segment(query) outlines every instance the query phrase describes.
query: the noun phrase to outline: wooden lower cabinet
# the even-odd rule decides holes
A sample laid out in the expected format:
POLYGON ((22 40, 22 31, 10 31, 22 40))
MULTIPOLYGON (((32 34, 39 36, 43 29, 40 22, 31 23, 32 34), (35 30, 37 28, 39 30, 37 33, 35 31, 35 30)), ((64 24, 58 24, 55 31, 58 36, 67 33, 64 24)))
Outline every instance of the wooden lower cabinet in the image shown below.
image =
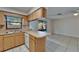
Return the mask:
POLYGON ((24 37, 22 36, 16 36, 15 38, 15 42, 16 46, 23 44, 24 44, 24 37))
POLYGON ((45 38, 40 38, 36 39, 36 50, 34 51, 40 52, 44 52, 45 50, 45 42, 46 38, 44 37, 45 38))
POLYGON ((11 34, 7 35, 9 34, 5 35, 1 35, 0 38, 0 52, 3 51, 13 48, 20 45, 24 44, 24 33, 14 33, 16 34, 11 34))
POLYGON ((14 36, 5 36, 4 39, 4 50, 11 49, 9 48, 15 47, 15 41, 13 37, 14 36))
POLYGON ((30 41, 29 46, 29 50, 32 52, 44 52, 45 50, 45 43, 46 37, 38 38, 34 37, 30 35, 29 43, 30 41))
POLYGON ((5 50, 15 47, 24 43, 24 37, 23 33, 16 33, 14 34, 6 35, 5 34, 4 39, 3 43, 5 44, 3 44, 4 50, 5 50))
POLYGON ((0 52, 3 51, 3 36, 0 36, 0 52))
POLYGON ((15 42, 16 46, 24 44, 24 33, 20 32, 21 33, 17 33, 17 35, 15 37, 15 42))
POLYGON ((29 50, 32 52, 36 51, 35 50, 35 40, 30 37, 29 40, 30 38, 29 43, 30 41, 29 46, 29 50))

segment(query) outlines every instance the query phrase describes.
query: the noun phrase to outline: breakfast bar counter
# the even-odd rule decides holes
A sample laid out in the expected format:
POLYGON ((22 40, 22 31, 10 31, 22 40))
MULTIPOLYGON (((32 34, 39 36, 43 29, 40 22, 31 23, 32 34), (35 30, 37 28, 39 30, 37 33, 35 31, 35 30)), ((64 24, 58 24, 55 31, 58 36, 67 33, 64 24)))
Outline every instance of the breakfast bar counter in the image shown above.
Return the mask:
POLYGON ((38 31, 30 31, 26 32, 29 34, 29 50, 32 52, 44 52, 46 47, 46 41, 47 33, 46 32, 38 31))
POLYGON ((47 32, 39 31, 27 31, 27 33, 37 38, 47 37, 45 36, 47 36, 47 32))

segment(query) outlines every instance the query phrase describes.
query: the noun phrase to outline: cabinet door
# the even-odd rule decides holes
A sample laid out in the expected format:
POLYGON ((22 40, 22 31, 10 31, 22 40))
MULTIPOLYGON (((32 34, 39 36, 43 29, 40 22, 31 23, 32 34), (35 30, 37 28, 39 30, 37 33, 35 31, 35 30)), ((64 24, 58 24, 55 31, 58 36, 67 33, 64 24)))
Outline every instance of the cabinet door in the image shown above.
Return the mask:
POLYGON ((13 37, 9 36, 5 37, 4 38, 4 50, 6 50, 15 46, 15 42, 13 37))
POLYGON ((32 14, 28 16, 30 17, 28 17, 30 22, 32 19, 33 21, 33 15, 32 14))
POLYGON ((37 15, 35 11, 33 14, 32 12, 32 18, 33 20, 37 19, 37 15))
POLYGON ((42 16, 42 10, 40 9, 36 11, 37 17, 37 18, 41 18, 42 16))
POLYGON ((28 16, 23 16, 24 21, 28 21, 28 16))
POLYGON ((14 37, 17 39, 15 41, 16 45, 17 46, 23 44, 24 44, 24 36, 18 36, 14 37))
POLYGON ((39 18, 46 17, 46 15, 47 13, 45 8, 42 7, 35 12, 33 13, 35 13, 35 17, 36 19, 39 18))
POLYGON ((36 39, 36 46, 35 51, 38 52, 44 52, 45 50, 45 42, 46 38, 45 37, 43 38, 36 39), (40 45, 40 43, 41 43, 41 44, 40 45))
POLYGON ((3 51, 3 36, 0 36, 0 51, 3 51))
POLYGON ((29 48, 31 52, 35 52, 35 50, 36 44, 35 46, 36 42, 36 38, 31 35, 29 35, 29 48))
POLYGON ((3 12, 0 12, 0 25, 3 25, 4 23, 4 16, 3 12))
POLYGON ((29 48, 31 52, 34 52, 35 50, 35 44, 34 40, 30 39, 29 41, 30 43, 29 44, 29 48))
POLYGON ((22 44, 24 44, 24 36, 20 36, 19 42, 20 46, 22 44))

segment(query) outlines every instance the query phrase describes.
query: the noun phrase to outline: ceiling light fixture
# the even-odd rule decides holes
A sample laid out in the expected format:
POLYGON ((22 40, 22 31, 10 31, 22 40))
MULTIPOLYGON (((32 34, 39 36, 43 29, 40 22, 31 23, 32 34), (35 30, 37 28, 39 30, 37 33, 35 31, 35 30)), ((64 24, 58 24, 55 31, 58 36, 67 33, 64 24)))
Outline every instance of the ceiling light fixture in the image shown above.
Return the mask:
POLYGON ((57 15, 62 15, 62 13, 57 13, 57 15))
POLYGON ((77 16, 79 15, 79 13, 75 13, 72 15, 77 16))
POLYGON ((73 14, 74 16, 78 16, 79 14, 79 9, 78 9, 76 10, 75 10, 73 14))

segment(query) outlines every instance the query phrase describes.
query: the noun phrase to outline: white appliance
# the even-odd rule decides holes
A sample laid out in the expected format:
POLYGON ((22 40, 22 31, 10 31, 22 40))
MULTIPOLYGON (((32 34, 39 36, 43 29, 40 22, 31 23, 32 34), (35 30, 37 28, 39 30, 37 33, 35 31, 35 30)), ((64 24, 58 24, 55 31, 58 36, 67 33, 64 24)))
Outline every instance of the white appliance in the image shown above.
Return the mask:
POLYGON ((27 33, 25 33, 25 45, 28 49, 29 47, 29 34, 27 33))

